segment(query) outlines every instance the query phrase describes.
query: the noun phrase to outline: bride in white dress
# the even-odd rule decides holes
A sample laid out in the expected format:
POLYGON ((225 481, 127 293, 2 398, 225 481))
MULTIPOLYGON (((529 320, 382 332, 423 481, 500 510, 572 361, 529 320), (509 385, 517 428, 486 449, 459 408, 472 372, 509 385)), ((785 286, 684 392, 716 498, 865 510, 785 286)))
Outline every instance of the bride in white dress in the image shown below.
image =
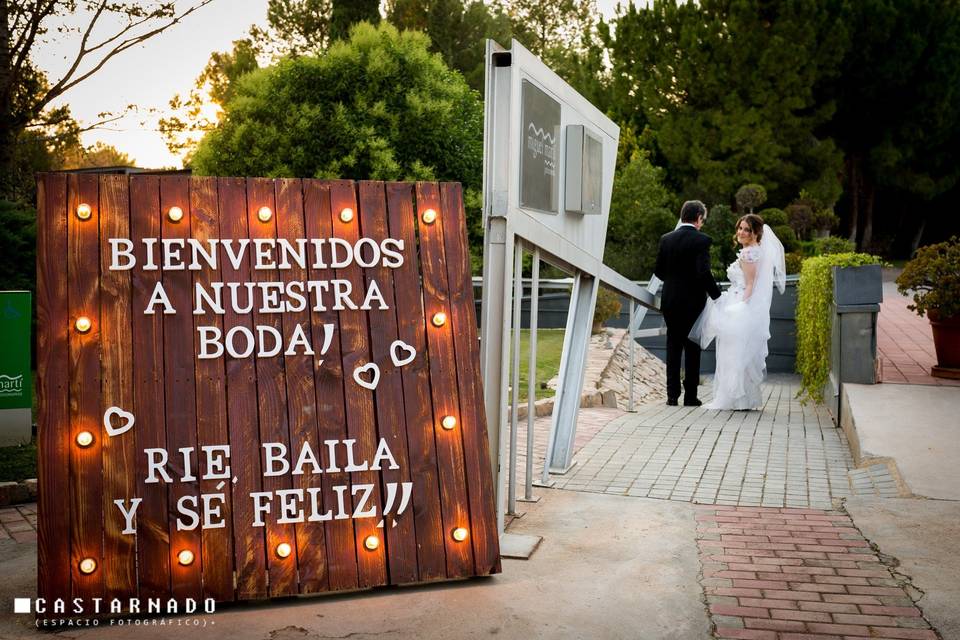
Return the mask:
POLYGON ((742 247, 736 260, 727 268, 727 277, 732 286, 715 301, 708 299, 704 310, 689 334, 689 338, 705 349, 716 337, 716 368, 713 387, 713 399, 704 406, 709 409, 746 410, 762 408, 761 384, 766 374, 767 343, 770 337, 770 309, 774 285, 783 294, 785 283, 785 257, 783 245, 771 229, 757 214, 747 214, 737 221, 736 240, 742 247))

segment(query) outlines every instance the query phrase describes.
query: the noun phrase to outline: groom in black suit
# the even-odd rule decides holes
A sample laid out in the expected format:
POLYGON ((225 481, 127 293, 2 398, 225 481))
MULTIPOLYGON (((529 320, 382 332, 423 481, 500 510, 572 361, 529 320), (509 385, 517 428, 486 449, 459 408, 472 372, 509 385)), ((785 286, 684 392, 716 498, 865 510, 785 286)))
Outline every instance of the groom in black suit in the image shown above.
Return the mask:
POLYGON ((709 249, 713 239, 699 231, 707 215, 706 206, 698 200, 684 202, 680 215, 681 223, 679 227, 661 237, 654 273, 664 283, 661 296, 661 311, 667 326, 667 405, 677 405, 681 390, 680 367, 681 354, 685 352, 684 406, 698 406, 702 403, 696 398, 699 380, 701 348, 698 344, 688 339, 688 334, 705 306, 707 294, 714 299, 720 298, 720 290, 711 273, 709 249))

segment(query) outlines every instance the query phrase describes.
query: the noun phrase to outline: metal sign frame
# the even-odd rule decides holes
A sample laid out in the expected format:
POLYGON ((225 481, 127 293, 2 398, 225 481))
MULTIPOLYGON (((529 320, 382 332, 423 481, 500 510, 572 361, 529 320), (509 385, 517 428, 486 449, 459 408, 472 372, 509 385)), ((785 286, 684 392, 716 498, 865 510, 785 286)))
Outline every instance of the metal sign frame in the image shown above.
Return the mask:
MULTIPOLYGON (((563 473, 572 466, 573 445, 594 309, 600 282, 647 307, 655 306, 654 295, 602 264, 620 128, 514 39, 509 50, 488 39, 486 49, 483 194, 484 198, 484 256, 481 319, 481 364, 493 470, 498 482, 498 526, 503 531, 506 496, 506 465, 514 462, 507 449, 510 366, 510 337, 512 325, 519 333, 518 321, 511 322, 511 304, 516 318, 521 296, 513 294, 514 278, 519 279, 520 253, 525 249, 574 276, 547 454, 542 476, 546 484, 550 473, 563 473), (529 129, 535 133, 538 128, 522 121, 523 83, 530 83, 562 105, 555 156, 558 185, 557 213, 522 207, 520 198, 521 152, 529 129), (586 214, 566 209, 567 154, 565 148, 568 131, 578 125, 602 146, 600 211, 586 214)), ((582 167, 570 167, 577 170, 577 180, 583 179, 582 167)))

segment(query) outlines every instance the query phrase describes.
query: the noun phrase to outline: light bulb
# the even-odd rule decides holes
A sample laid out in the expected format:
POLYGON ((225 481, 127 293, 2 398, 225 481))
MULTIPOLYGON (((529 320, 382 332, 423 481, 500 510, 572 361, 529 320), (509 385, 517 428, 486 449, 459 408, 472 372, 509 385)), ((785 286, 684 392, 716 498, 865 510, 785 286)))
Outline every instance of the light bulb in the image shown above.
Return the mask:
POLYGON ((88 557, 82 559, 79 564, 79 569, 81 573, 89 575, 95 571, 97 567, 97 562, 92 558, 88 557))
POLYGON ((438 312, 433 315, 431 322, 434 326, 438 327, 442 327, 446 323, 447 319, 447 315, 443 312, 438 312))
POLYGON ((290 556, 292 552, 292 546, 288 543, 284 542, 277 545, 276 550, 276 555, 281 558, 286 558, 290 556))
POLYGON ((457 419, 451 415, 447 415, 442 419, 441 423, 443 428, 447 430, 451 430, 455 428, 457 424, 457 419))
POLYGON ((468 537, 468 533, 467 528, 459 527, 453 530, 452 535, 453 539, 459 542, 463 542, 468 537))
POLYGON ((267 206, 262 206, 258 211, 257 215, 258 219, 262 222, 268 222, 271 218, 273 214, 272 210, 267 206))
POLYGON ((422 219, 424 223, 428 224, 432 224, 437 218, 437 214, 436 210, 432 208, 428 208, 423 212, 422 219))
POLYGON ((191 550, 187 549, 184 549, 179 552, 177 556, 179 564, 185 566, 189 566, 194 562, 195 556, 191 550))
POLYGON ((347 223, 353 220, 354 216, 354 211, 348 207, 341 210, 339 216, 342 222, 347 223))
POLYGON ((93 442, 94 438, 93 434, 89 431, 84 430, 78 433, 76 437, 76 441, 77 445, 83 448, 89 447, 93 442))
POLYGON ((92 210, 89 204, 82 203, 77 206, 76 212, 76 216, 81 220, 88 220, 92 214, 92 210))
POLYGON ((364 540, 364 545, 368 550, 373 551, 379 548, 380 542, 379 538, 375 535, 370 535, 364 540))
POLYGON ((81 333, 85 333, 89 332, 92 327, 92 322, 89 317, 85 316, 79 316, 75 322, 75 327, 77 331, 81 333))
POLYGON ((177 206, 172 206, 168 211, 168 218, 173 222, 179 222, 183 217, 183 210, 177 206))

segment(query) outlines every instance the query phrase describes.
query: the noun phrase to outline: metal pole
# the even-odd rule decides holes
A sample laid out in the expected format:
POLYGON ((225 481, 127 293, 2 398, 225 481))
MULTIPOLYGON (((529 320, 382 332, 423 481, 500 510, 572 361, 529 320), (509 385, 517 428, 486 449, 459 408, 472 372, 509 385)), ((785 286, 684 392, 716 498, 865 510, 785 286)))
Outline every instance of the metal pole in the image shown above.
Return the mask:
POLYGON ((523 246, 518 237, 515 247, 513 317, 511 392, 511 406, 508 501, 507 510, 508 515, 516 515, 516 478, 519 392, 520 382, 520 347, 522 292, 522 266, 523 246))
POLYGON ((533 474, 534 438, 535 408, 537 377, 538 302, 539 292, 539 272, 540 252, 539 247, 534 246, 533 251, 530 298, 530 326, 528 374, 527 429, 525 483, 523 501, 530 502, 538 501, 532 496, 533 474))
POLYGON ((629 314, 628 333, 630 342, 629 349, 629 387, 628 412, 635 412, 635 407, 634 403, 635 399, 635 324, 634 320, 635 300, 630 297, 629 308, 629 314))

